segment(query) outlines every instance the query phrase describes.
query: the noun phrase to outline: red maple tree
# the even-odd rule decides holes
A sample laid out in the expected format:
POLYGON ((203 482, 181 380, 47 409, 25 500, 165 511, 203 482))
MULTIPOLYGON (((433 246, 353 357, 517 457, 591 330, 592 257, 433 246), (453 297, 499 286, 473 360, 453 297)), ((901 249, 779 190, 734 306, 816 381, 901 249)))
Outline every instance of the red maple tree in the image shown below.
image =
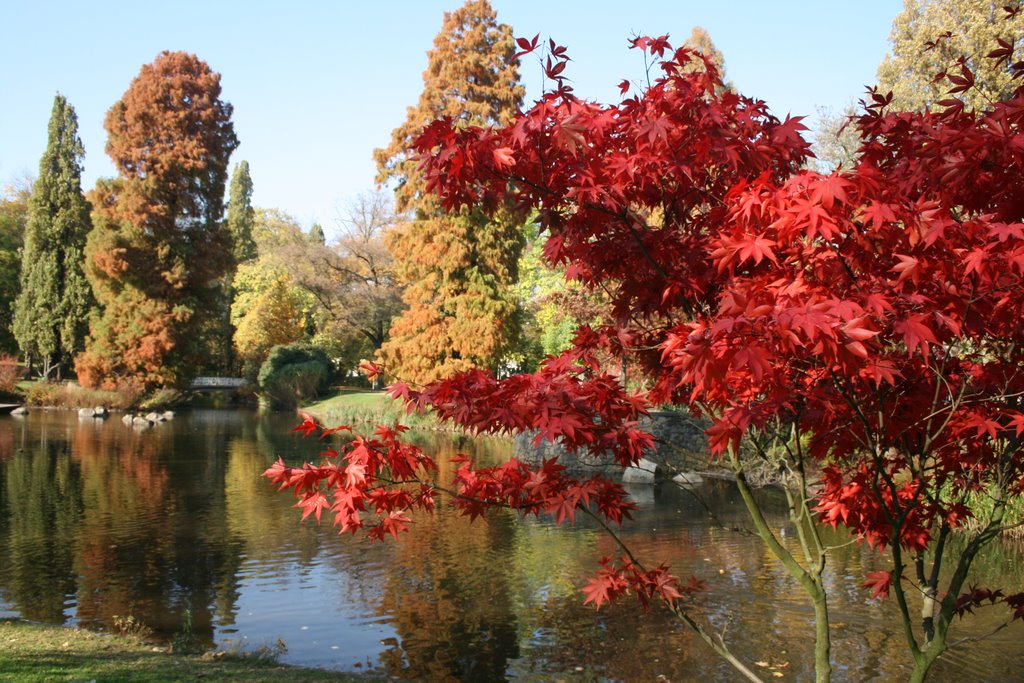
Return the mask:
MULTIPOLYGON (((1006 502, 1024 488, 1021 442, 1024 415, 1024 91, 986 111, 966 112, 953 98, 931 113, 889 112, 887 95, 873 91, 856 123, 863 139, 858 162, 851 170, 824 175, 804 168, 809 152, 799 118, 775 119, 763 103, 724 88, 713 61, 661 38, 637 38, 632 44, 655 58, 662 75, 637 93, 627 81, 619 105, 599 105, 576 98, 565 76, 566 50, 549 42, 544 70, 555 87, 502 128, 463 127, 448 118, 429 125, 416 143, 428 187, 449 208, 508 204, 536 212, 547 237, 545 256, 575 280, 611 292, 615 323, 602 329, 581 329, 571 349, 545 363, 538 372, 500 380, 477 370, 417 389, 398 382, 390 390, 413 410, 431 409, 438 418, 483 434, 535 431, 537 440, 558 441, 570 450, 613 454, 623 466, 636 463, 653 442, 636 424, 652 404, 676 404, 710 420, 709 450, 731 465, 760 536, 808 594, 816 613, 816 679, 829 679, 828 597, 823 575, 829 553, 818 524, 841 526, 879 551, 883 569, 865 577, 875 596, 895 596, 913 664, 912 680, 921 680, 944 650, 952 621, 983 601, 1009 605, 1008 619, 1024 618, 1024 596, 967 586, 977 551, 1015 521, 1006 518, 1006 502), (780 468, 802 554, 791 553, 769 528, 745 480, 748 465, 760 457, 780 468), (630 393, 598 363, 609 355, 629 358, 646 378, 646 389, 630 393), (966 540, 963 551, 952 553, 948 541, 959 530, 966 540), (970 503, 980 493, 992 501, 984 511, 970 503)), ((374 539, 404 530, 406 509, 434 506, 430 456, 402 442, 399 429, 379 428, 375 439, 357 439, 338 460, 294 469, 279 461, 266 475, 296 492, 308 515, 329 508, 344 531, 364 530, 374 539)), ((473 517, 494 504, 571 521, 577 513, 620 522, 633 506, 620 486, 600 477, 576 481, 555 461, 531 468, 515 459, 499 467, 477 468, 468 460, 460 465, 452 504, 473 517)), ((665 567, 646 569, 624 549, 622 561, 607 561, 583 592, 597 606, 630 591, 646 601, 659 598, 746 677, 758 679, 689 609, 686 597, 700 582, 678 582, 665 567)), ((992 56, 1019 73, 1024 67, 997 50, 992 56)), ((537 38, 518 42, 524 54, 538 49, 537 38)), ((954 91, 971 80, 957 72, 954 91)))

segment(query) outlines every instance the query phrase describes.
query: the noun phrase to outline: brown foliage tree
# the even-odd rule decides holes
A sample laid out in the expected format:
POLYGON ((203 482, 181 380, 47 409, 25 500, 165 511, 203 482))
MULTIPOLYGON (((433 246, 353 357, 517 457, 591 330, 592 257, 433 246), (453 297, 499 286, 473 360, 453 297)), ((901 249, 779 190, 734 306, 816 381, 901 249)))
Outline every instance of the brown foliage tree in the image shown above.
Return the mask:
POLYGON ((352 201, 339 221, 340 235, 330 244, 323 243, 315 233, 308 239, 286 246, 278 251, 277 260, 288 267, 297 284, 316 300, 325 331, 357 353, 351 366, 355 366, 360 359, 372 357, 386 339, 392 320, 402 309, 402 291, 395 274, 394 260, 386 242, 387 236, 399 222, 389 193, 379 191, 360 195, 352 201))
POLYGON ((446 16, 430 52, 419 104, 409 108, 406 121, 393 132, 390 146, 375 151, 379 182, 396 181, 396 209, 412 214, 412 220, 390 234, 389 243, 399 276, 409 285, 403 298, 409 309, 397 319, 380 353, 392 373, 419 383, 472 367, 496 365, 518 335, 516 299, 511 289, 517 279, 517 262, 523 244, 517 215, 492 218, 478 212, 444 212, 432 198, 424 197, 424 181, 407 151, 410 140, 429 122, 446 116, 468 125, 505 124, 516 114, 523 96, 511 27, 497 23, 496 15, 487 0, 471 0, 446 16))
POLYGON ((100 181, 92 194, 94 227, 87 244, 87 272, 105 314, 93 324, 86 350, 75 363, 81 381, 88 386, 111 386, 131 377, 149 387, 182 383, 203 366, 209 329, 214 328, 220 288, 214 286, 231 265, 231 238, 221 220, 228 159, 238 143, 230 119, 233 107, 220 99, 220 76, 192 54, 165 51, 142 69, 123 96, 108 112, 105 122, 109 137, 106 149, 120 174, 116 179, 100 181))

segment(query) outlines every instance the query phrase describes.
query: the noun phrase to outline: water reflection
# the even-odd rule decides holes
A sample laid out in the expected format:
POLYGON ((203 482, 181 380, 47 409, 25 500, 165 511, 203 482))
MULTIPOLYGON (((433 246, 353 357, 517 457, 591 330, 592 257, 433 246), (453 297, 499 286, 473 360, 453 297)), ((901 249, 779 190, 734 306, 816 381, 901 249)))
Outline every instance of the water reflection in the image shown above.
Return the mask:
MULTIPOLYGON (((279 454, 294 464, 315 457, 323 444, 289 435, 295 417, 198 410, 139 433, 116 420, 80 420, 73 413, 32 412, 26 418, 0 417, 0 616, 19 615, 33 620, 113 629, 116 616, 132 615, 169 640, 190 612, 196 637, 206 646, 234 641, 253 648, 285 640, 288 662, 351 670, 377 669, 402 680, 656 680, 731 680, 734 674, 662 609, 642 615, 629 602, 598 612, 583 606, 579 588, 601 555, 616 555, 614 543, 584 520, 571 529, 497 510, 475 524, 446 512, 414 515, 413 532, 396 543, 370 545, 360 538, 340 537, 330 525, 300 524, 290 496, 276 493, 259 475, 279 454)), ((695 606, 751 662, 760 661, 787 681, 811 679, 811 612, 798 588, 755 537, 727 529, 747 524, 742 504, 731 487, 704 489, 714 519, 703 504, 674 489, 635 489, 642 508, 621 535, 646 563, 670 562, 680 576, 696 575, 709 584, 695 606)), ((905 677, 904 646, 894 627, 893 605, 869 605, 860 584, 875 559, 870 551, 836 537, 830 572, 837 680, 897 680, 905 677)), ((1024 660, 1018 629, 1011 628, 942 659, 934 680, 979 680, 978 672, 1021 670, 1024 660)), ((1001 543, 979 560, 978 584, 1016 588, 1024 583, 1019 547, 1001 543)), ((494 463, 510 456, 506 442, 469 442, 430 434, 421 443, 442 457, 469 450, 494 463)), ((983 610, 956 627, 955 638, 986 633, 1001 623, 1004 611, 983 610)), ((453 472, 444 464, 438 476, 448 482, 453 472)))

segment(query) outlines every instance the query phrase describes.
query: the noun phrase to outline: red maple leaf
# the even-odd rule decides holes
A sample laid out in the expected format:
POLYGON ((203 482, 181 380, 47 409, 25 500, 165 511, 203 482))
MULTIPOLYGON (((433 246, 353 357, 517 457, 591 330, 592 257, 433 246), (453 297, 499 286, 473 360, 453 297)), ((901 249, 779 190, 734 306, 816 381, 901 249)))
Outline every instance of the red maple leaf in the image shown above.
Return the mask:
POLYGON ((308 437, 313 432, 320 428, 316 421, 311 415, 304 413, 299 413, 304 419, 302 423, 291 430, 291 432, 303 432, 303 437, 308 437))
POLYGON ((871 599, 880 598, 884 601, 887 596, 890 589, 893 578, 893 573, 889 571, 877 571, 875 572, 870 572, 865 575, 868 580, 863 583, 861 587, 874 589, 871 599))

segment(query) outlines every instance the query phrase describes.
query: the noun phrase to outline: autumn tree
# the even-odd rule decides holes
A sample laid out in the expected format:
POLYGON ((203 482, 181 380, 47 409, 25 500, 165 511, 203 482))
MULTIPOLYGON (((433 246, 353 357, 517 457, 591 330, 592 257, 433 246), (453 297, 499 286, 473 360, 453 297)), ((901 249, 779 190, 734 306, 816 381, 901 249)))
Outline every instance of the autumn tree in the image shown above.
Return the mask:
POLYGON ((459 125, 502 124, 511 120, 523 98, 511 28, 497 22, 496 14, 486 0, 469 0, 463 7, 446 14, 423 75, 424 87, 417 105, 409 108, 406 121, 393 131, 390 146, 375 151, 379 182, 395 182, 396 209, 412 219, 391 233, 390 245, 399 277, 408 285, 404 298, 408 309, 396 320, 380 353, 394 373, 419 383, 471 367, 493 367, 514 342, 518 332, 515 297, 510 289, 517 279, 516 267, 522 243, 517 212, 485 213, 477 208, 446 211, 429 195, 407 147, 424 126, 437 118, 449 117, 459 125))
MULTIPOLYGON (((1024 307, 1024 145, 1024 87, 988 109, 971 111, 954 102, 936 112, 892 112, 888 95, 874 89, 857 122, 862 138, 855 167, 825 174, 806 169, 808 146, 799 119, 775 119, 763 103, 724 89, 712 61, 660 38, 640 37, 632 45, 655 57, 663 77, 614 106, 580 101, 564 86, 565 49, 552 45, 547 74, 555 87, 505 127, 463 127, 444 119, 428 127, 415 144, 425 159, 424 178, 448 206, 516 204, 537 211, 547 236, 545 256, 613 296, 614 324, 578 333, 572 348, 534 373, 500 380, 484 370, 468 371, 418 389, 396 382, 391 395, 473 432, 536 432, 535 438, 591 455, 610 454, 625 467, 649 452, 654 438, 637 427, 637 419, 653 405, 674 404, 706 419, 709 451, 731 468, 758 535, 806 596, 813 616, 815 679, 826 682, 832 675, 828 566, 831 550, 820 526, 839 527, 873 550, 878 570, 865 575, 864 590, 894 600, 913 681, 923 681, 957 629, 980 606, 1004 610, 1006 625, 1024 616, 1024 595, 977 584, 972 569, 980 551, 999 534, 1024 522, 1010 515, 1008 503, 1024 489, 1024 334, 1019 313, 1024 307), (786 540, 769 524, 747 478, 750 465, 764 460, 779 468, 794 537, 786 540), (644 391, 628 391, 596 363, 597 354, 608 351, 629 356, 650 382, 644 391), (983 509, 970 504, 976 494, 990 501, 983 509), (704 69, 682 69, 696 58, 704 69)), ((407 529, 410 511, 432 508, 439 494, 472 518, 496 505, 566 521, 587 514, 612 529, 633 507, 621 487, 600 477, 577 481, 553 460, 531 468, 516 460, 481 468, 462 458, 453 491, 422 475, 437 466, 428 455, 404 442, 399 430, 381 427, 372 438, 358 438, 319 467, 288 468, 280 461, 265 474, 295 491, 306 516, 329 509, 342 529, 380 539, 407 529)), ((606 558, 583 592, 597 606, 632 592, 645 604, 657 599, 748 680, 761 680, 690 599, 700 580, 682 581, 623 546, 621 559, 606 558)), ((1024 73, 1011 48, 996 48, 989 58, 1018 77, 1024 73)), ((321 431, 311 417, 300 429, 321 431)))
POLYGON ((254 377, 274 346, 295 342, 302 338, 305 331, 305 325, 301 309, 301 303, 293 292, 287 275, 282 275, 273 281, 270 287, 261 293, 252 306, 238 322, 234 337, 234 346, 245 376, 254 377))
POLYGON ((86 350, 75 363, 81 381, 88 386, 112 386, 129 379, 147 387, 181 384, 206 366, 220 307, 221 288, 215 286, 232 265, 232 238, 222 218, 228 159, 238 144, 231 121, 232 106, 220 99, 220 76, 196 56, 181 52, 164 52, 143 68, 120 100, 108 112, 104 123, 109 135, 106 148, 120 176, 100 181, 91 195, 94 225, 87 244, 87 274, 104 311, 92 326, 86 350))
MULTIPOLYGON (((1006 70, 995 67, 987 56, 1002 38, 1019 34, 1024 24, 1019 16, 1007 17, 1003 7, 1006 3, 986 0, 906 0, 902 11, 894 20, 889 38, 891 49, 878 68, 879 90, 893 92, 892 107, 908 110, 923 109, 947 98, 959 98, 970 108, 987 106, 1012 94, 1015 86, 1006 70), (950 93, 950 78, 963 79, 965 66, 975 86, 958 93, 950 93)), ((828 171, 839 167, 852 168, 861 139, 856 124, 857 107, 851 104, 838 111, 820 110, 815 127, 815 153, 822 171, 828 171)))
POLYGON ((329 245, 312 240, 281 249, 279 259, 290 265, 298 286, 315 298, 324 320, 324 332, 336 342, 344 364, 353 369, 362 358, 372 358, 386 340, 392 321, 402 310, 402 290, 396 279, 393 258, 387 244, 387 235, 399 222, 388 194, 380 191, 362 194, 352 201, 339 221, 340 233, 338 239, 329 245))
POLYGON ((892 107, 907 110, 916 110, 934 106, 941 100, 958 97, 971 109, 987 109, 997 102, 1006 99, 1015 92, 1017 84, 1006 69, 995 66, 993 60, 985 58, 991 51, 999 48, 999 40, 1009 41, 1008 45, 1020 46, 1024 28, 1024 13, 1015 12, 1009 17, 1004 9, 1005 0, 905 0, 903 11, 894 19, 889 39, 891 49, 878 68, 878 82, 880 91, 893 91, 892 107), (956 78, 965 78, 964 68, 970 74, 971 86, 958 93, 950 93, 950 82, 939 74, 948 74, 956 78))
POLYGON ((545 235, 538 234, 537 226, 530 224, 526 225, 525 247, 518 266, 519 280, 515 287, 523 316, 522 332, 515 359, 522 370, 535 370, 546 356, 557 356, 570 347, 578 329, 585 326, 597 327, 610 322, 608 300, 603 292, 587 288, 577 281, 567 279, 564 267, 548 263, 544 258, 545 235))
POLYGON ((814 152, 819 170, 826 173, 840 168, 851 169, 856 162, 856 156, 861 144, 860 136, 856 125, 857 107, 850 103, 839 112, 826 108, 819 109, 814 133, 814 152))
POLYGON ((0 196, 0 353, 15 354, 18 350, 18 345, 13 333, 14 317, 14 304, 20 290, 19 286, 21 263, 21 254, 27 222, 29 201, 32 183, 29 179, 19 183, 13 183, 5 188, 0 196))
MULTIPOLYGON (((715 45, 706 29, 700 26, 694 26, 690 34, 684 42, 684 47, 703 54, 715 67, 723 83, 724 88, 733 89, 732 83, 727 81, 724 55, 715 45)), ((688 71, 704 69, 703 62, 698 60, 684 65, 683 69, 688 71)))
POLYGON ((29 206, 20 278, 20 291, 14 306, 14 334, 22 351, 31 359, 40 363, 43 376, 48 378, 54 370, 59 380, 62 366, 84 349, 90 316, 96 304, 83 270, 85 241, 90 229, 90 208, 81 189, 81 161, 84 151, 78 132, 77 114, 64 96, 59 94, 55 96, 49 125, 47 146, 40 161, 39 175, 33 186, 29 206))
POLYGON ((296 284, 298 274, 306 269, 305 259, 308 255, 308 240, 293 217, 279 210, 256 208, 253 215, 252 232, 254 256, 238 266, 231 285, 233 294, 230 321, 234 331, 231 336, 240 370, 244 376, 254 378, 273 346, 311 338, 320 326, 316 312, 316 300, 296 284))

